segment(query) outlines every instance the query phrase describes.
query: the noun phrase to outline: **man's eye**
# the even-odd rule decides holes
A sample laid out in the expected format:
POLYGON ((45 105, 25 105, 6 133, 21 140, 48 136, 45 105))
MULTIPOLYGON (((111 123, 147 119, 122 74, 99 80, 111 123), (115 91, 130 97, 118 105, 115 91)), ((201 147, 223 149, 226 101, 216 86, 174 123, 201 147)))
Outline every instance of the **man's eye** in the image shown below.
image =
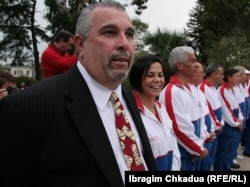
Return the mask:
POLYGON ((117 34, 113 31, 105 31, 105 33, 104 34, 108 36, 112 36, 112 37, 116 35, 117 34))
POLYGON ((127 38, 134 39, 135 35, 135 34, 131 32, 132 33, 128 32, 130 33, 126 33, 127 38))

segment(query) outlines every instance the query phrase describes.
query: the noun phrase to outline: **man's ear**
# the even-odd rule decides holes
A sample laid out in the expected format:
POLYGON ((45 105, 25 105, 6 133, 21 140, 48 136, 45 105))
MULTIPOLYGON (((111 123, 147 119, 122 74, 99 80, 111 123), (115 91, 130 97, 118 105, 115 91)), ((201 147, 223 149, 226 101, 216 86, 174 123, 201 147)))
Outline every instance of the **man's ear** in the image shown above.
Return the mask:
POLYGON ((178 70, 182 70, 184 68, 184 64, 183 63, 178 61, 176 64, 177 71, 178 70))
POLYGON ((84 45, 83 45, 85 40, 84 39, 81 35, 77 34, 74 36, 74 44, 77 51, 82 51, 84 49, 84 45))

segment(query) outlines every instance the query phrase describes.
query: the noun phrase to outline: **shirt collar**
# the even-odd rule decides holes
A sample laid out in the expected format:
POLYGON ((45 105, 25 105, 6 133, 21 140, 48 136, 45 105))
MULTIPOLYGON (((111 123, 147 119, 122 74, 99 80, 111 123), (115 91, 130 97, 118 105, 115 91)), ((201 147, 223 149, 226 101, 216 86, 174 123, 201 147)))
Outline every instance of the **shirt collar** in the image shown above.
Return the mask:
POLYGON ((203 80, 203 84, 204 82, 208 87, 212 87, 212 86, 207 80, 203 80))
POLYGON ((170 81, 171 83, 177 85, 175 86, 182 87, 183 89, 184 86, 177 77, 173 76, 171 76, 170 79, 169 83, 170 81))
POLYGON ((89 88, 95 102, 97 106, 100 110, 103 110, 106 105, 109 101, 110 96, 113 91, 117 94, 119 98, 122 98, 121 87, 121 85, 120 85, 114 90, 110 90, 105 87, 96 81, 90 76, 86 70, 78 60, 77 65, 77 66, 81 74, 85 80, 89 88))
MULTIPOLYGON (((140 112, 145 112, 145 109, 143 104, 139 96, 139 93, 137 91, 133 90, 132 93, 134 96, 138 110, 142 111, 140 112)), ((158 106, 160 109, 161 107, 161 103, 156 99, 155 98, 154 104, 158 106)))

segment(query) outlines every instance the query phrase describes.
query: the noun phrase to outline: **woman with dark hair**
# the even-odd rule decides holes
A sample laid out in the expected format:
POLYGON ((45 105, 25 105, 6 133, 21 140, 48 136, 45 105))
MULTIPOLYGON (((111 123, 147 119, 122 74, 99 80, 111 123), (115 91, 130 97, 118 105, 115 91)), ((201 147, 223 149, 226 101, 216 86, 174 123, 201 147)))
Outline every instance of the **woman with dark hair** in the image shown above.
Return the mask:
POLYGON ((172 122, 168 115, 164 105, 157 100, 157 96, 158 97, 164 85, 165 81, 163 70, 163 65, 162 60, 158 57, 154 55, 149 54, 140 57, 136 59, 133 65, 129 75, 129 82, 132 87, 134 96, 135 97, 138 109, 140 112, 144 125, 146 129, 156 162, 158 170, 166 171, 175 170, 180 170, 180 155, 179 150, 177 145, 177 141, 172 127, 172 122))
POLYGON ((234 152, 232 151, 234 146, 234 142, 238 132, 242 130, 243 116, 240 110, 239 105, 234 88, 235 86, 239 84, 240 80, 240 70, 230 67, 224 71, 224 77, 222 85, 218 89, 221 102, 222 106, 222 113, 225 124, 221 133, 219 137, 218 148, 223 154, 215 158, 214 171, 229 171, 231 168, 233 160, 233 156, 234 152))

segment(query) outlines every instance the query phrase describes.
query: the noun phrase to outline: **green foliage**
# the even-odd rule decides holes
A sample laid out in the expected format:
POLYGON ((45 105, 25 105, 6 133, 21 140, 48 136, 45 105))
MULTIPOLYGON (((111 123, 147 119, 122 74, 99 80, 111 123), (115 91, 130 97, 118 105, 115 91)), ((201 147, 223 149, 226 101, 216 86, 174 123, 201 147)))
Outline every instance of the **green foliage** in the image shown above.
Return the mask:
POLYGON ((144 4, 146 4, 148 0, 132 0, 131 5, 136 5, 137 7, 135 11, 136 14, 139 15, 143 12, 142 11, 146 9, 148 7, 144 4))
POLYGON ((4 55, 12 58, 13 59, 13 63, 23 63, 17 60, 22 57, 22 51, 31 49, 30 44, 31 46, 31 41, 30 39, 28 30, 31 10, 31 5, 30 7, 29 1, 22 1, 22 3, 18 3, 18 1, 13 1, 8 4, 5 4, 5 2, 0 2, 0 11, 3 15, 2 14, 1 20, 0 29, 3 35, 3 40, 0 41, 0 49, 2 57, 4 55))
POLYGON ((191 11, 190 15, 190 19, 187 25, 188 27, 187 33, 190 38, 196 42, 199 48, 200 54, 200 59, 202 63, 206 65, 212 62, 220 63, 225 67, 232 66, 240 64, 246 66, 248 63, 248 59, 250 56, 249 44, 250 36, 250 0, 226 0, 198 0, 195 8, 191 11))
POLYGON ((159 28, 153 33, 146 33, 145 37, 143 39, 145 45, 148 45, 149 52, 150 52, 160 57, 166 62, 168 61, 169 54, 174 47, 179 46, 184 44, 187 39, 184 33, 179 31, 175 31, 166 29, 164 30, 160 30, 159 28))
POLYGON ((36 77, 37 80, 40 80, 41 76, 39 58, 39 54, 37 48, 37 44, 38 42, 37 37, 41 37, 43 39, 47 38, 44 30, 40 28, 40 26, 35 24, 36 0, 11 0, 13 1, 2 0, 0 3, 0 17, 1 15, 0 24, 0 31, 2 36, 2 40, 0 40, 0 58, 5 60, 7 56, 11 61, 13 66, 17 65, 21 65, 33 62, 35 63, 36 77))
POLYGON ((135 50, 137 55, 140 54, 146 53, 145 52, 145 46, 143 40, 143 38, 148 31, 147 32, 148 28, 148 24, 147 24, 143 22, 138 18, 134 18, 132 21, 133 25, 135 29, 136 36, 135 39, 135 50))
POLYGON ((156 55, 163 59, 164 64, 165 76, 166 83, 168 82, 170 77, 172 74, 170 70, 167 62, 168 62, 169 55, 172 49, 178 46, 184 45, 187 40, 186 34, 184 32, 166 29, 161 30, 158 28, 155 32, 151 33, 146 31, 141 39, 144 46, 144 50, 138 51, 136 53, 136 57, 146 54, 151 53, 156 55))
MULTIPOLYGON (((77 1, 67 0, 60 1, 56 0, 45 0, 45 4, 47 7, 47 11, 45 16, 46 18, 49 22, 47 29, 51 31, 53 33, 51 34, 56 34, 59 30, 64 29, 72 32, 73 34, 75 31, 76 23, 81 10, 89 4, 92 4, 103 0, 98 0, 94 1, 86 0, 77 1)), ((146 4, 148 0, 125 0, 124 3, 125 6, 129 6, 131 5, 136 6, 135 13, 140 16, 141 12, 148 7, 144 4, 146 4)))
MULTIPOLYGON (((45 4, 47 7, 47 11, 45 16, 49 23, 47 27, 47 29, 51 31, 53 37, 59 30, 64 29, 69 31, 73 33, 75 32, 75 29, 78 15, 80 14, 81 9, 87 1, 68 1, 48 0, 44 0, 45 4)), ((49 39, 52 40, 52 38, 49 39)))
POLYGON ((0 65, 0 72, 4 72, 4 70, 1 64, 0 65))

